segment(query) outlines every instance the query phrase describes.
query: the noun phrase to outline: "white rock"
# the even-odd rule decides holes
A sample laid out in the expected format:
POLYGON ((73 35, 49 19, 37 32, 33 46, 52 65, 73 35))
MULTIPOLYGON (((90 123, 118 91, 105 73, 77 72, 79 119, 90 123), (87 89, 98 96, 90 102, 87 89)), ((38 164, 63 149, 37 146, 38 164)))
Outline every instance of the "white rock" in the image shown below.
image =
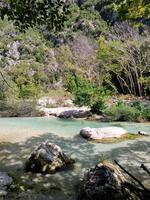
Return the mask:
POLYGON ((64 104, 63 102, 64 106, 73 106, 73 101, 71 99, 68 99, 64 100, 64 104))
POLYGON ((43 106, 46 107, 46 105, 51 104, 51 105, 55 105, 57 103, 56 100, 47 96, 43 96, 45 97, 40 97, 42 98, 38 99, 37 103, 39 106, 43 106))
POLYGON ((85 138, 93 139, 97 140, 95 139, 111 138, 118 138, 127 133, 128 132, 124 129, 119 127, 112 127, 96 128, 91 128, 87 127, 82 129, 81 128, 80 135, 85 138))
POLYGON ((148 133, 144 131, 138 131, 138 133, 139 135, 148 136, 148 133))
POLYGON ((9 48, 9 49, 7 53, 6 52, 7 57, 11 58, 15 60, 19 60, 20 56, 19 50, 18 50, 20 43, 17 41, 15 41, 11 44, 6 46, 9 48))
POLYGON ((8 195, 7 194, 7 192, 3 190, 0 190, 0 197, 8 195))
POLYGON ((46 108, 42 107, 41 106, 40 111, 44 112, 46 116, 50 116, 50 115, 58 117, 63 115, 65 111, 66 112, 69 112, 70 115, 70 111, 72 113, 83 112, 87 112, 91 110, 87 107, 66 107, 50 108, 46 108))

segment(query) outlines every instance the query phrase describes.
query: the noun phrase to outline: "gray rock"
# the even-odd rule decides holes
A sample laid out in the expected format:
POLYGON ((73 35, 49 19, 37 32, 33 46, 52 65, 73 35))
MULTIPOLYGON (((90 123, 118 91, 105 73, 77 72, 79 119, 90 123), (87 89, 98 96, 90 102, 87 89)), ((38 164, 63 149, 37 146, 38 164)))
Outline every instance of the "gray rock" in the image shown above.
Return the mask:
POLYGON ((13 68, 11 67, 19 64, 20 64, 20 60, 15 60, 11 58, 7 57, 6 59, 6 63, 5 70, 6 68, 8 72, 9 71, 13 68))
POLYGON ((91 116, 91 112, 87 110, 82 110, 78 109, 80 110, 71 110, 65 111, 61 113, 60 113, 58 117, 67 119, 68 118, 86 118, 90 116, 91 116))
POLYGON ((112 127, 96 128, 91 128, 87 127, 82 129, 81 128, 80 135, 84 138, 89 139, 98 140, 106 138, 118 138, 122 136, 128 132, 124 129, 119 127, 112 127))
POLYGON ((7 191, 8 189, 11 185, 13 181, 13 179, 9 176, 8 175, 6 172, 0 172, 0 198, 2 196, 6 196, 7 195, 7 191))
POLYGON ((0 197, 8 195, 6 194, 8 193, 4 190, 0 190, 0 197))
POLYGON ((111 162, 107 161, 103 161, 103 163, 99 163, 96 167, 92 168, 85 174, 80 187, 79 195, 78 200, 91 200, 89 199, 98 200, 106 199, 109 200, 123 200, 125 199, 138 200, 137 196, 133 194, 131 197, 130 191, 126 189, 123 185, 126 181, 126 180, 117 166, 113 165, 111 162))
POLYGON ((6 56, 15 60, 19 60, 20 56, 20 54, 18 48, 20 44, 18 41, 14 41, 13 43, 7 46, 9 50, 8 51, 7 53, 6 51, 6 56))
POLYGON ((43 142, 37 146, 33 152, 32 151, 31 155, 26 163, 25 167, 26 171, 30 171, 38 173, 53 173, 57 171, 58 170, 65 168, 74 163, 74 159, 73 161, 72 159, 67 157, 62 151, 60 147, 53 143, 51 143, 48 141, 44 142, 43 142))
POLYGON ((90 110, 88 107, 65 107, 49 108, 42 107, 38 108, 44 113, 45 113, 46 116, 50 116, 50 115, 62 118, 86 118, 90 116, 91 115, 90 110))

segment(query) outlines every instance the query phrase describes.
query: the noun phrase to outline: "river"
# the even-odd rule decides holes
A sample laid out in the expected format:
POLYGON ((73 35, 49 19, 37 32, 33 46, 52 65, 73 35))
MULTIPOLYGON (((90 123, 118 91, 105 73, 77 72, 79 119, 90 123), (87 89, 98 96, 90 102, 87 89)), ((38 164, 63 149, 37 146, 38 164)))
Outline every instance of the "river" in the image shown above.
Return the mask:
POLYGON ((110 144, 93 143, 85 140, 80 137, 79 134, 80 129, 84 127, 98 127, 115 126, 122 127, 132 133, 137 133, 139 129, 150 133, 150 123, 145 123, 109 122, 105 122, 81 120, 68 120, 53 118, 45 118, 0 118, 0 171, 6 171, 13 176, 20 186, 22 192, 10 193, 6 199, 15 199, 15 198, 24 200, 28 199, 37 200, 74 200, 76 195, 76 187, 80 184, 80 179, 88 168, 93 166, 98 163, 102 159, 110 159, 112 160, 117 159, 125 168, 129 170, 149 187, 150 186, 150 182, 147 178, 147 176, 140 168, 140 164, 143 163, 150 168, 150 137, 145 137, 131 141, 125 141, 120 143, 110 144), (25 173, 23 167, 32 150, 36 144, 47 139, 59 145, 65 153, 69 155, 76 160, 74 168, 69 170, 62 171, 55 174, 47 175, 25 173))

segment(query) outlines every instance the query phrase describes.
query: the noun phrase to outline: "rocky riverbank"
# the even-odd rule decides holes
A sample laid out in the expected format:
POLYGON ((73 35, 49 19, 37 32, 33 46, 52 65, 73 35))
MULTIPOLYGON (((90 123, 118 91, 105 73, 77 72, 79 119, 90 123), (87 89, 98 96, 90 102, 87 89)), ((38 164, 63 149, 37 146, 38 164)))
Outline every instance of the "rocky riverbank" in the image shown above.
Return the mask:
POLYGON ((108 103, 107 107, 99 112, 93 111, 90 107, 84 106, 80 107, 74 104, 72 100, 66 97, 60 101, 60 96, 58 99, 55 97, 44 96, 37 100, 32 99, 28 100, 10 99, 5 100, 0 102, 0 117, 26 117, 53 116, 66 119, 81 118, 90 120, 111 121, 124 121, 145 122, 149 122, 150 118, 150 112, 149 101, 143 100, 142 99, 137 101, 134 99, 124 100, 119 100, 118 98, 114 100, 114 97, 111 98, 111 102, 106 102, 108 103))
MULTIPOLYGON (((140 163, 144 162, 144 164, 150 169, 149 160, 149 151, 150 137, 141 137, 135 140, 126 141, 119 143, 107 144, 90 142, 77 135, 82 128, 89 126, 90 127, 103 127, 114 126, 122 127, 126 130, 130 130, 136 133, 141 129, 146 132, 148 132, 150 125, 148 124, 126 123, 105 123, 96 121, 76 120, 62 120, 52 117, 48 118, 19 118, 1 119, 0 126, 1 127, 0 136, 7 133, 7 140, 2 140, 1 137, 0 154, 0 172, 7 172, 9 176, 13 178, 16 188, 15 188, 7 194, 6 200, 18 199, 19 200, 76 200, 76 186, 80 186, 80 180, 85 171, 96 165, 101 159, 105 159, 118 160, 121 165, 128 169, 130 168, 141 181, 144 181, 145 185, 149 185, 149 180, 145 180, 145 175, 141 170, 140 172, 136 170, 140 163), (46 174, 27 172, 24 171, 24 167, 31 155, 34 148, 38 147, 39 144, 43 144, 47 139, 52 143, 54 143, 59 146, 66 155, 76 161, 71 168, 63 170, 58 170, 57 173, 51 174, 46 174)), ((44 161, 41 158, 40 156, 40 161, 44 161)), ((47 153, 43 155, 47 157, 47 153)))
POLYGON ((64 107, 52 108, 48 108, 42 107, 38 109, 46 116, 53 116, 63 118, 87 118, 93 115, 91 114, 93 113, 91 113, 89 108, 87 107, 64 107))

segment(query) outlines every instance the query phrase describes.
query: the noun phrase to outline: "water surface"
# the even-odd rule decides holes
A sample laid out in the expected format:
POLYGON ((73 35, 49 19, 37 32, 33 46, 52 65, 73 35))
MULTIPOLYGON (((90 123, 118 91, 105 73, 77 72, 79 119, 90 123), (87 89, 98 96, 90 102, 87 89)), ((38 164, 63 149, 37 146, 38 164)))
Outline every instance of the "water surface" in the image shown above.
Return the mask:
MULTIPOLYGON (((18 195, 17 198, 24 200, 29 199, 44 200, 71 200, 75 199, 75 190, 77 184, 78 186, 84 171, 98 163, 102 159, 107 158, 112 160, 116 159, 127 169, 137 177, 144 181, 145 184, 150 187, 150 183, 146 174, 140 168, 140 164, 143 163, 150 168, 150 137, 146 137, 132 141, 126 141, 115 144, 109 144, 93 143, 85 140, 78 135, 81 128, 88 127, 98 127, 115 126, 122 127, 130 132, 137 133, 139 129, 150 133, 150 123, 135 123, 117 122, 109 123, 96 121, 74 120, 66 120, 54 118, 0 118, 0 171, 6 171, 17 178, 22 185, 31 184, 32 188, 24 193, 18 195), (47 139, 59 145, 65 153, 72 156, 76 161, 74 168, 51 175, 44 176, 39 174, 32 174, 24 173, 23 168, 25 162, 36 144, 47 139), (54 191, 56 190, 53 188, 61 188, 61 190, 54 191)), ((9 199, 15 199, 11 195, 9 199)))
POLYGON ((11 142, 16 141, 22 141, 22 140, 34 135, 38 135, 46 133, 52 133, 60 137, 71 138, 77 135, 82 128, 87 127, 93 127, 97 128, 98 127, 115 126, 122 127, 126 129, 128 131, 132 133, 136 133, 140 130, 147 131, 145 132, 150 132, 150 123, 138 123, 118 122, 105 122, 95 121, 79 120, 59 119, 51 117, 52 118, 0 118, 0 139, 1 139, 3 135, 7 135, 11 138, 11 142))

